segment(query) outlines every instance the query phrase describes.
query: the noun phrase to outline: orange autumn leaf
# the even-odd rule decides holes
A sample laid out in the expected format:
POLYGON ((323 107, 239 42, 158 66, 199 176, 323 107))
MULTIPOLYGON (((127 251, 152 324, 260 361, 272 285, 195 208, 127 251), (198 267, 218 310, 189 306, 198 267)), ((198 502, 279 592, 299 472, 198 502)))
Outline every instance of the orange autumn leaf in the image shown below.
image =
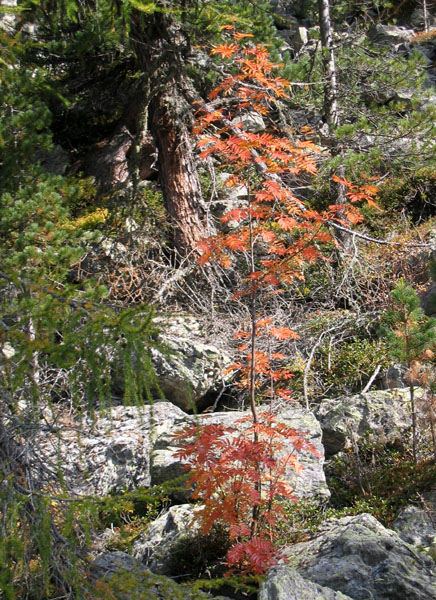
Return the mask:
POLYGON ((263 240, 268 243, 271 242, 273 242, 276 238, 277 237, 275 233, 273 231, 269 230, 263 230, 265 231, 261 231, 260 234, 263 240))
POLYGON ((244 33, 236 32, 233 34, 233 38, 238 41, 245 38, 252 38, 254 37, 253 34, 248 33, 244 33))
POLYGON ((235 53, 237 51, 238 47, 236 44, 232 43, 230 44, 222 44, 213 48, 211 52, 212 55, 217 54, 218 54, 223 57, 228 57, 226 58, 232 57, 235 53))
POLYGON ((366 200, 368 207, 373 208, 381 212, 383 212, 383 208, 382 210, 370 197, 367 197, 366 200))
POLYGON ((271 328, 270 331, 271 335, 272 335, 277 339, 281 340, 294 339, 299 339, 299 335, 294 331, 288 328, 282 327, 280 328, 271 328))
POLYGON ((237 208, 231 210, 226 212, 221 218, 221 222, 224 224, 229 223, 232 221, 240 222, 246 218, 248 213, 247 209, 237 208))
POLYGON ((263 318, 256 321, 256 326, 257 328, 261 328, 265 327, 271 323, 272 322, 272 318, 268 317, 267 318, 263 318))
POLYGON ((275 390, 275 394, 279 397, 288 400, 292 400, 292 394, 290 390, 283 388, 279 388, 275 390))
POLYGON ((345 178, 341 178, 335 174, 333 174, 332 179, 335 182, 341 185, 343 185, 349 189, 354 189, 355 187, 353 184, 346 179, 345 178))
POLYGON ((220 260, 220 264, 225 268, 229 268, 231 266, 231 262, 230 257, 226 255, 227 256, 223 256, 220 260))
POLYGON ((296 224, 297 226, 297 222, 293 217, 287 216, 281 216, 277 218, 277 222, 278 224, 281 228, 282 229, 286 231, 290 231, 295 228, 296 224))
POLYGON ((234 336, 235 339, 248 338, 250 337, 250 333, 247 331, 242 330, 235 333, 234 336))

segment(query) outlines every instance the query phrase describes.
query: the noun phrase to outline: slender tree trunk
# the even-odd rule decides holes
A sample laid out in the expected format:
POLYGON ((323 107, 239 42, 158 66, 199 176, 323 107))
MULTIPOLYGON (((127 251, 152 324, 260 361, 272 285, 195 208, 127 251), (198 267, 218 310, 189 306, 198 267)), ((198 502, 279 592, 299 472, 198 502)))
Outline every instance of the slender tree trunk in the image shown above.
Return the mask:
POLYGON ((429 16, 428 11, 427 0, 423 0, 423 4, 424 20, 424 26, 425 32, 428 32, 429 30, 429 16))
MULTIPOLYGON (((324 71, 324 116, 329 129, 338 125, 339 121, 338 114, 338 92, 337 77, 334 48, 333 47, 333 33, 330 16, 330 5, 329 0, 318 0, 318 10, 324 71)), ((351 244, 351 238, 349 234, 341 231, 335 231, 335 235, 341 246, 345 252, 349 251, 351 244)), ((336 203, 345 206, 347 203, 345 192, 345 188, 341 183, 336 183, 337 197, 336 203)), ((342 164, 338 170, 337 174, 342 178, 345 174, 345 170, 342 164)), ((340 210, 337 215, 346 221, 345 212, 340 210)), ((343 151, 339 148, 333 148, 332 153, 337 155, 343 151)))
POLYGON ((329 0, 318 0, 319 23, 320 27, 325 82, 324 87, 324 115, 329 127, 336 125, 338 120, 337 91, 337 79, 332 31, 330 16, 330 11, 329 0))
POLYGON ((147 87, 151 95, 148 105, 148 124, 157 146, 159 175, 166 207, 174 228, 174 245, 181 255, 198 252, 197 242, 206 235, 205 214, 200 184, 190 137, 189 123, 192 118, 191 108, 183 93, 188 87, 188 82, 184 74, 187 55, 190 47, 181 25, 174 20, 170 12, 165 10, 165 2, 156 3, 164 9, 145 16, 138 12, 132 14, 131 35, 136 44, 136 51, 139 64, 147 79, 147 87))
POLYGON ((435 422, 435 417, 434 412, 432 407, 431 407, 429 412, 430 420, 430 427, 432 440, 433 454, 435 462, 436 462, 436 443, 435 422))
MULTIPOLYGON (((250 381, 249 385, 250 399, 250 407, 254 426, 258 423, 258 415, 256 403, 256 342, 257 338, 256 323, 257 297, 257 290, 253 287, 250 292, 250 319, 251 323, 250 350, 250 381)), ((252 275, 256 272, 254 246, 255 242, 254 237, 252 216, 250 215, 250 221, 249 225, 250 231, 250 274, 252 275)), ((254 505, 252 511, 251 537, 255 537, 259 519, 259 505, 254 505)), ((255 485, 256 490, 260 498, 262 493, 261 470, 259 463, 257 463, 257 471, 258 479, 255 485)), ((256 429, 253 434, 253 439, 254 443, 259 443, 259 435, 256 429)), ((248 196, 248 204, 251 205, 252 196, 249 189, 248 196)), ((251 280, 248 285, 255 286, 257 284, 251 280)))
POLYGON ((414 464, 417 465, 417 445, 416 416, 416 412, 414 392, 414 386, 411 382, 409 386, 410 402, 411 406, 412 426, 412 449, 414 464))

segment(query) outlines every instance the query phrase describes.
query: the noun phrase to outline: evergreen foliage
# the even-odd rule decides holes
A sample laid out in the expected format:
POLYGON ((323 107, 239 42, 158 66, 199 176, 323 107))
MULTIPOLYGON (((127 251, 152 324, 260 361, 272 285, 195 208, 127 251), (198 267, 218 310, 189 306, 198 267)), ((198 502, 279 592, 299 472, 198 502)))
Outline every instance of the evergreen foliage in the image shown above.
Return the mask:
MULTIPOLYGON (((335 193, 327 181, 333 171, 340 169, 355 182, 363 182, 366 178, 390 182, 391 178, 407 177, 418 168, 435 170, 435 110, 427 78, 426 60, 421 52, 413 48, 396 50, 390 43, 382 43, 368 35, 375 24, 396 10, 392 3, 350 3, 335 2, 331 4, 337 83, 337 126, 324 129, 318 134, 322 143, 331 149, 331 155, 319 169, 319 177, 324 184, 320 195, 324 206, 335 193), (364 14, 359 15, 358 5, 364 14)), ((325 82, 323 78, 322 54, 316 30, 309 31, 309 43, 285 69, 284 74, 290 81, 302 83, 292 88, 291 108, 311 113, 310 122, 315 122, 323 111, 325 82)), ((316 24, 316 13, 311 17, 316 24)))
POLYGON ((404 279, 400 279, 391 293, 392 307, 383 316, 383 326, 381 332, 388 345, 391 356, 396 360, 410 365, 414 360, 418 360, 426 349, 434 342, 436 334, 434 330, 436 323, 434 319, 426 317, 420 305, 420 300, 414 289, 404 279))
POLYGON ((96 234, 71 225, 73 208, 89 190, 78 179, 48 172, 44 167, 48 154, 53 148, 50 105, 55 89, 53 71, 34 64, 30 67, 26 59, 34 40, 9 36, 0 30, 2 57, 0 64, 0 186, 1 202, 0 225, 0 301, 2 308, 0 318, 0 592, 6 598, 82 597, 85 592, 83 575, 89 534, 89 519, 93 512, 92 503, 72 502, 62 476, 61 462, 50 465, 39 453, 35 439, 44 427, 61 436, 63 432, 56 423, 56 415, 68 405, 73 414, 110 406, 112 371, 120 371, 124 380, 125 402, 137 404, 152 400, 152 387, 157 388, 149 349, 158 345, 152 320, 153 312, 147 305, 120 311, 105 302, 106 289, 92 281, 74 282, 74 265, 96 239, 96 234))
POLYGON ((390 354, 393 359, 408 366, 408 372, 410 396, 412 423, 412 434, 413 454, 415 465, 417 462, 417 419, 414 392, 416 373, 415 367, 417 362, 425 359, 425 352, 436 343, 436 319, 426 317, 420 306, 420 301, 414 289, 401 278, 391 293, 392 307, 383 315, 381 333, 385 340, 390 354))

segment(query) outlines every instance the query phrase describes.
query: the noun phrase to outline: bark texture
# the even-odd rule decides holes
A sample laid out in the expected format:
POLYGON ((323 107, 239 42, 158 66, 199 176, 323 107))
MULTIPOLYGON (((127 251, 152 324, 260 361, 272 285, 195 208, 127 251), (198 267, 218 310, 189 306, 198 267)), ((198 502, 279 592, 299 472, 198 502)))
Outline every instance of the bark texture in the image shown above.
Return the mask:
POLYGON ((140 66, 145 75, 150 96, 148 107, 148 125, 157 145, 159 175, 162 186, 165 204, 174 228, 174 245, 181 255, 198 252, 197 242, 206 235, 204 222, 205 214, 201 190, 190 134, 191 107, 185 96, 185 91, 190 87, 185 75, 186 60, 190 50, 189 41, 184 32, 182 22, 176 22, 169 12, 156 12, 145 16, 134 12, 132 19, 132 34, 136 44, 136 51, 140 66))
POLYGON ((183 102, 174 83, 168 85, 165 91, 150 103, 150 127, 158 149, 158 155, 159 175, 164 193, 165 204, 169 215, 174 226, 174 243, 179 252, 183 255, 192 251, 197 252, 197 242, 207 234, 203 223, 204 215, 202 194, 193 151, 188 128, 183 122, 183 118, 177 116, 177 110, 183 102))

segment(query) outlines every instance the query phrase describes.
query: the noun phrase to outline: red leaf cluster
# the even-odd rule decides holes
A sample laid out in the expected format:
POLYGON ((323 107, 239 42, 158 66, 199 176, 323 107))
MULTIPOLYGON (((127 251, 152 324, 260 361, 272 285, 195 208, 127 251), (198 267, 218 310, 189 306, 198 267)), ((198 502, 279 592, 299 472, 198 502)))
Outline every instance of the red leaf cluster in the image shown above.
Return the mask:
POLYGON ((303 438, 304 434, 279 422, 273 414, 267 412, 259 414, 259 421, 255 423, 251 415, 244 416, 231 427, 213 424, 198 427, 188 426, 176 433, 175 438, 180 447, 175 454, 189 470, 188 486, 194 489, 192 497, 203 502, 204 507, 200 515, 204 533, 208 532, 217 520, 228 525, 230 538, 235 542, 227 557, 229 565, 237 565, 242 570, 253 573, 261 573, 274 563, 277 552, 274 547, 275 529, 278 520, 286 518, 277 500, 285 498, 293 499, 293 491, 285 478, 287 470, 291 469, 299 473, 302 469, 296 453, 304 449, 316 454, 314 446, 303 438), (258 507, 254 517, 253 507, 258 507))

